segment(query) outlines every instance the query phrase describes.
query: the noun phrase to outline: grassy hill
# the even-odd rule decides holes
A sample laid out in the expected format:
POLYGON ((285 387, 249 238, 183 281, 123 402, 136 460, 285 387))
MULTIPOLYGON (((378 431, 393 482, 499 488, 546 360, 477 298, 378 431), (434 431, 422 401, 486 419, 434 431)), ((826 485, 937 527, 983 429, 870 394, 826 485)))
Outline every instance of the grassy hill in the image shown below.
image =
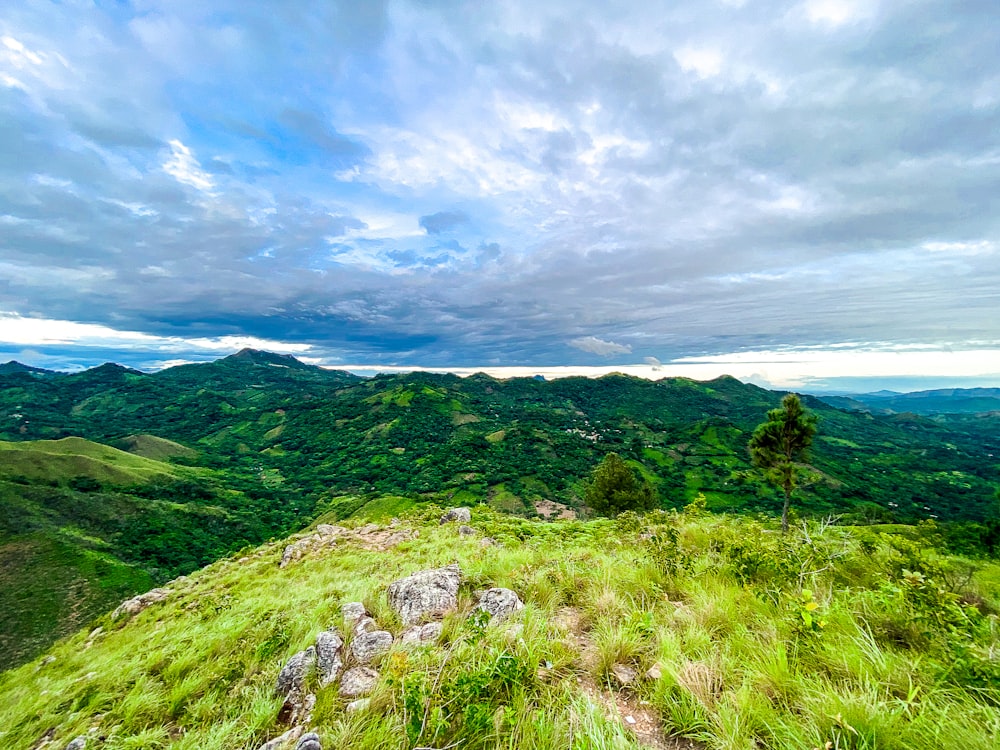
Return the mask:
MULTIPOLYGON (((176 479, 194 474, 194 470, 176 467, 77 437, 68 437, 57 440, 29 441, 16 443, 0 441, 0 476, 9 478, 18 477, 64 485, 77 478, 85 477, 101 484, 124 486, 139 484, 153 480, 176 479)), ((143 439, 140 444, 148 446, 159 444, 143 439)))
MULTIPOLYGON (((209 469, 176 466, 75 437, 52 441, 0 442, 0 669, 18 664, 128 596, 181 573, 189 572, 235 549, 287 531, 300 523, 301 510, 285 507, 280 496, 247 494, 221 485, 221 478, 209 469)), ((150 436, 137 436, 134 446, 147 451, 193 453, 182 446, 150 436)))
POLYGON ((0 675, 0 740, 6 748, 64 747, 74 737, 87 736, 87 750, 256 748, 287 731, 274 683, 283 664, 330 626, 352 639, 340 610, 344 602, 361 601, 381 626, 398 638, 403 628, 386 595, 389 582, 418 570, 457 562, 463 574, 456 610, 444 616, 442 634, 420 647, 396 645, 373 661, 379 675, 366 703, 350 712, 335 683, 321 687, 316 676, 307 676, 304 689, 317 697, 305 729, 316 731, 325 748, 609 748, 709 748, 717 750, 830 748, 880 750, 992 750, 1000 741, 1000 661, 997 657, 1000 565, 951 557, 940 550, 932 533, 907 528, 861 529, 806 523, 784 538, 770 525, 739 518, 661 512, 611 521, 539 523, 474 509, 471 536, 436 521, 440 511, 425 505, 396 526, 373 526, 358 517, 336 544, 310 544, 305 533, 296 537, 306 553, 281 568, 284 541, 241 553, 169 585, 167 598, 131 618, 101 617, 33 663, 0 675), (480 591, 492 586, 510 587, 526 604, 506 622, 490 623, 472 613, 480 591))

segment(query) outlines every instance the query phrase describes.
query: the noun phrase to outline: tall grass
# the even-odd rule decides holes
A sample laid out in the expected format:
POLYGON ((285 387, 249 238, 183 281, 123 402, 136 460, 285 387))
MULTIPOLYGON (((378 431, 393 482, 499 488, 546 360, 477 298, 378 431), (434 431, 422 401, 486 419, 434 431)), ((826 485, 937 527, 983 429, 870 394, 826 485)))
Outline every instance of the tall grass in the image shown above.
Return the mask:
POLYGON ((421 533, 389 551, 366 551, 350 542, 313 553, 280 570, 281 543, 263 547, 247 561, 224 560, 172 585, 172 596, 128 621, 97 620, 104 631, 89 641, 85 630, 55 646, 51 663, 34 662, 0 676, 0 746, 31 749, 50 731, 56 744, 89 733, 98 748, 253 749, 282 732, 273 685, 281 665, 325 628, 342 625, 340 605, 362 600, 385 628, 402 629, 385 598, 387 583, 416 570, 458 562, 465 575, 458 612, 448 616, 439 643, 407 651, 397 646, 380 660, 381 680, 366 709, 348 714, 334 686, 318 691, 312 726, 328 747, 382 749, 421 746, 470 748, 634 748, 640 745, 616 705, 651 711, 666 742, 671 735, 707 748, 824 748, 985 750, 1000 745, 1000 672, 996 625, 998 564, 977 561, 961 592, 946 592, 934 578, 945 558, 871 533, 816 525, 782 539, 765 527, 730 518, 655 514, 624 523, 575 521, 547 524, 508 518, 478 508, 473 525, 497 541, 490 547, 438 524, 431 511, 414 512, 403 521, 421 533), (517 590, 527 607, 506 623, 488 624, 469 616, 478 589, 500 585, 517 590), (633 669, 638 678, 623 687, 613 672, 618 664, 633 669), (979 601, 976 611, 958 601, 979 601))

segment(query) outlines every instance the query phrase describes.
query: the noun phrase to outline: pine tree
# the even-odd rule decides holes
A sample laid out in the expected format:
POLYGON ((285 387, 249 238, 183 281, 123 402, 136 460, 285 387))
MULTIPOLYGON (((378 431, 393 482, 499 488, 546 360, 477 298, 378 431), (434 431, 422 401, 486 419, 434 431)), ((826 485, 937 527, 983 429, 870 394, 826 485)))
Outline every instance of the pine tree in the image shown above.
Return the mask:
POLYGON ((615 452, 607 454, 600 464, 593 471, 592 480, 585 497, 587 505, 598 515, 613 517, 627 510, 644 511, 653 509, 656 505, 656 493, 646 480, 637 476, 635 471, 615 452))
POLYGON ((798 395, 788 394, 782 399, 782 407, 768 412, 767 420, 756 428, 749 442, 749 448, 754 465, 765 469, 768 479, 782 489, 785 497, 782 514, 782 532, 788 532, 788 512, 792 493, 797 485, 799 465, 806 460, 807 451, 816 432, 816 418, 803 407, 798 395))

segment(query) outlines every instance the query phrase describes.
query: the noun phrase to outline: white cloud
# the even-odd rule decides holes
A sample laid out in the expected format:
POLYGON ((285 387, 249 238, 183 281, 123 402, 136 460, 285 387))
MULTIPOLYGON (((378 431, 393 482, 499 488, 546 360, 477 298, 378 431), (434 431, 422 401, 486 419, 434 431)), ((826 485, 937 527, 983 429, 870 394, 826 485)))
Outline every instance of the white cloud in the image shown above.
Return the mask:
POLYGON ((102 325, 63 320, 24 317, 9 313, 0 313, 0 344, 24 346, 64 346, 114 348, 131 351, 228 353, 245 347, 292 354, 308 352, 313 349, 313 345, 280 342, 249 336, 194 337, 160 336, 134 331, 123 331, 102 325))
POLYGON ((836 27, 857 21, 865 17, 871 12, 875 0, 808 0, 804 6, 806 17, 814 24, 824 24, 836 27))
POLYGON ((603 340, 594 336, 574 338, 569 345, 580 350, 604 356, 609 356, 617 354, 631 353, 631 346, 603 340))
POLYGON ((191 186, 203 191, 208 191, 215 185, 209 174, 202 169, 200 164, 190 149, 177 139, 168 141, 171 148, 171 155, 163 164, 161 168, 180 182, 191 186))
POLYGON ((724 59, 721 53, 714 49, 703 47, 695 47, 687 46, 674 52, 674 57, 683 70, 695 73, 698 77, 703 79, 719 75, 722 70, 724 59))

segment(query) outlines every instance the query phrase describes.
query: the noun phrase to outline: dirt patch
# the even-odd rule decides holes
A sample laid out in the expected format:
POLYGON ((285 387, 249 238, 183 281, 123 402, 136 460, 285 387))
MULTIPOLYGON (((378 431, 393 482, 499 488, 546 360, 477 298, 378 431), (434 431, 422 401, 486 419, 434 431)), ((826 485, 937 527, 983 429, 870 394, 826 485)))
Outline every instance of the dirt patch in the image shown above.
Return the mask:
POLYGON ((534 507, 537 514, 546 520, 568 520, 577 518, 577 514, 575 510, 566 505, 549 500, 539 500, 534 502, 534 507))
POLYGON ((666 734, 655 712, 649 704, 627 693, 602 690, 589 674, 576 678, 580 689, 594 704, 602 707, 606 718, 618 722, 641 746, 655 750, 705 750, 705 746, 693 740, 666 734))

